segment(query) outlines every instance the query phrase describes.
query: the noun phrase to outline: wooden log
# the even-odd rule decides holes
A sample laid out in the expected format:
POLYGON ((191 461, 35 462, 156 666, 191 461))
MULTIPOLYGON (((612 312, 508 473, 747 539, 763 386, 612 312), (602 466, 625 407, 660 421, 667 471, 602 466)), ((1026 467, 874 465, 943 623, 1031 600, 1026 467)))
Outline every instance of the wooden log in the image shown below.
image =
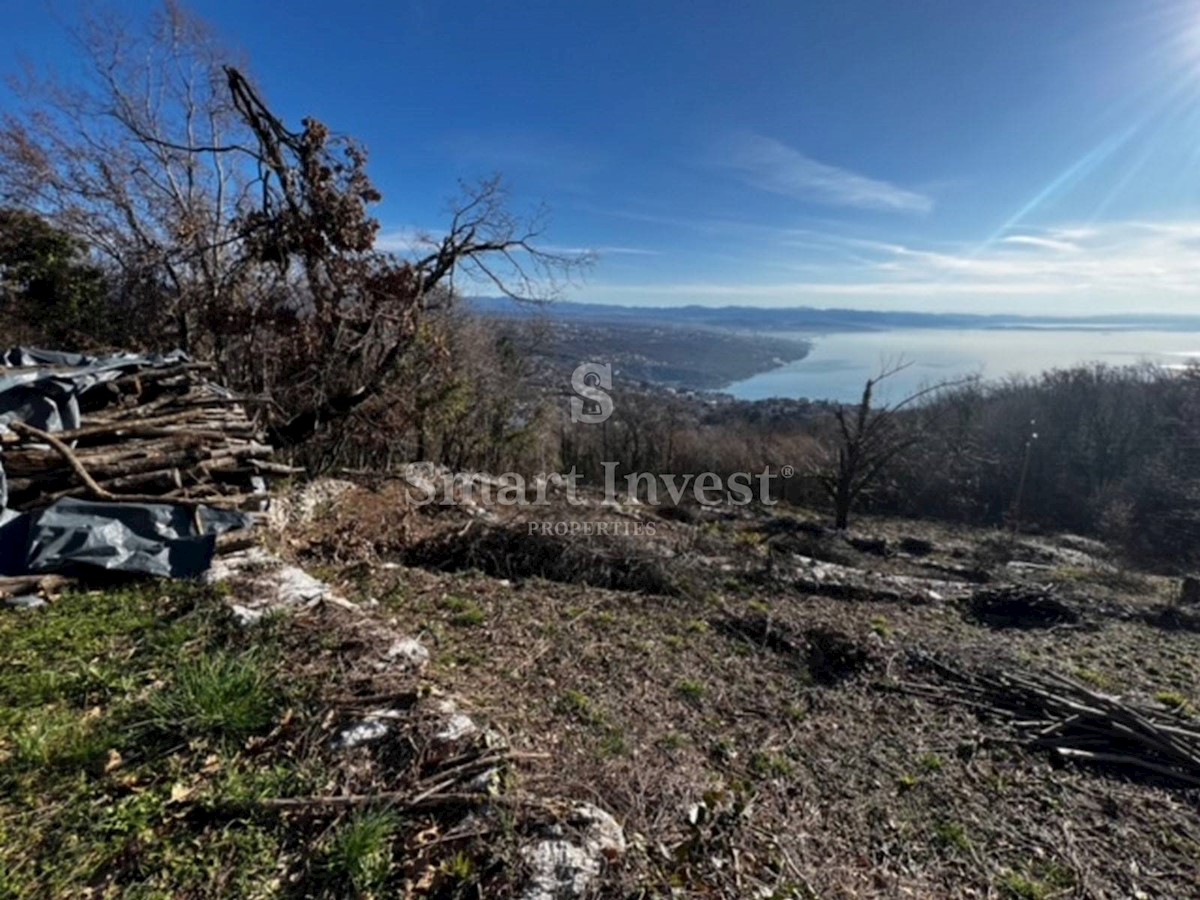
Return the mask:
POLYGON ((98 499, 113 502, 166 502, 196 508, 202 503, 192 498, 172 495, 159 496, 151 494, 115 494, 96 483, 68 445, 56 435, 48 433, 22 422, 17 421, 9 424, 10 428, 18 434, 46 443, 61 454, 90 495, 98 499))
MULTIPOLYGON (((238 421, 231 419, 209 418, 192 411, 178 411, 137 420, 120 420, 92 426, 88 425, 75 429, 55 432, 55 437, 64 442, 111 440, 152 433, 169 434, 189 433, 236 434, 250 434, 255 432, 255 426, 247 420, 238 421)), ((0 435, 0 444, 17 444, 23 442, 19 435, 0 435)))
MULTIPOLYGON (((179 469, 168 469, 115 478, 96 482, 100 488, 115 495, 137 494, 142 495, 149 494, 167 496, 183 488, 183 476, 179 469)), ((55 490, 24 493, 13 491, 9 503, 10 507, 22 511, 40 508, 67 497, 84 497, 95 496, 95 492, 84 484, 61 484, 55 490)))
MULTIPOLYGON (((80 461, 101 484, 113 479, 171 469, 188 469, 202 462, 206 457, 204 447, 195 447, 171 453, 160 452, 106 463, 96 464, 81 454, 80 461)), ((74 475, 69 467, 58 465, 53 468, 44 469, 32 474, 8 478, 9 489, 13 494, 54 490, 71 481, 74 475)))
POLYGON ((203 380, 211 365, 190 363, 129 373, 91 390, 81 397, 82 427, 52 434, 18 424, 0 436, 11 506, 16 509, 36 509, 64 496, 82 496, 111 501, 180 503, 194 508, 202 503, 229 507, 262 503, 263 495, 246 492, 256 477, 266 474, 295 474, 301 470, 272 462, 273 449, 262 441, 262 432, 246 413, 245 402, 269 402, 261 398, 237 398, 203 380))
POLYGON ((74 581, 64 576, 48 574, 34 574, 36 575, 0 577, 0 597, 11 597, 32 592, 43 593, 48 593, 60 590, 74 581))

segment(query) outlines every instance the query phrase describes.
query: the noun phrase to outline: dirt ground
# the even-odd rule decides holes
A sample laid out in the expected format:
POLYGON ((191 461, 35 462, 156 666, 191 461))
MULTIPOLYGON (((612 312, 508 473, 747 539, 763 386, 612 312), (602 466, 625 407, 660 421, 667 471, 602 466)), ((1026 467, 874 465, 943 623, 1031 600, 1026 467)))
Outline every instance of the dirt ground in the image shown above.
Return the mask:
POLYGON ((1175 605, 1178 582, 1120 568, 1102 546, 1072 536, 1030 538, 910 521, 861 519, 848 537, 831 533, 804 510, 656 510, 605 505, 520 511, 406 506, 402 485, 387 482, 350 489, 289 537, 287 551, 333 581, 381 622, 419 637, 433 652, 428 678, 523 749, 549 754, 519 768, 519 789, 572 797, 608 809, 623 824, 631 849, 605 871, 605 895, 700 897, 1200 897, 1200 789, 1148 772, 1071 764, 1027 743, 1012 723, 939 690, 939 677, 920 662, 933 657, 967 670, 1059 673, 1078 684, 1189 721, 1196 708, 1200 642, 1195 621, 1175 605), (573 534, 538 534, 541 521, 580 522, 573 534))

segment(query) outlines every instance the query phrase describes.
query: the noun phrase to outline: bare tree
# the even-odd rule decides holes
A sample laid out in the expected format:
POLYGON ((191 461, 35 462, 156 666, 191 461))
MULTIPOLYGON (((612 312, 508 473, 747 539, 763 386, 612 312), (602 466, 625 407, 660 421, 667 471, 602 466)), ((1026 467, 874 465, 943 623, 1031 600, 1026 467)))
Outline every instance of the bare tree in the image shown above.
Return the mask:
POLYGON ((252 277, 237 263, 237 219, 249 206, 255 171, 215 149, 247 140, 248 134, 229 96, 221 63, 231 61, 208 27, 173 0, 167 0, 141 29, 112 16, 91 16, 70 33, 86 75, 74 81, 27 71, 12 84, 24 102, 22 110, 0 118, 0 201, 39 214, 98 252, 118 274, 123 299, 144 301, 130 321, 142 323, 144 335, 162 335, 185 349, 207 352, 214 348, 197 340, 198 319, 217 317, 252 277))
POLYGON ((230 93, 258 143, 253 155, 261 175, 262 203, 242 220, 243 246, 257 260, 296 274, 304 308, 295 310, 295 326, 283 363, 293 365, 286 382, 295 400, 284 406, 296 411, 273 430, 278 442, 286 446, 301 442, 324 423, 339 421, 388 387, 418 333, 423 315, 455 301, 451 277, 460 270, 515 297, 549 300, 562 278, 587 261, 582 257, 543 252, 535 245, 539 228, 509 213, 500 179, 491 179, 466 192, 453 213, 450 230, 431 253, 416 259, 400 258, 373 248, 379 225, 368 210, 380 197, 366 173, 366 151, 348 138, 333 138, 323 123, 305 118, 300 131, 291 130, 275 116, 237 69, 227 69, 230 93))
POLYGON ((497 177, 466 189, 453 209, 448 233, 427 243, 432 252, 399 256, 375 248, 379 225, 369 209, 382 198, 366 173, 366 152, 311 117, 293 129, 272 113, 260 93, 203 25, 174 0, 168 0, 144 30, 110 19, 90 19, 75 34, 88 74, 80 83, 27 76, 20 86, 27 101, 23 113, 0 119, 0 201, 44 216, 103 255, 120 276, 120 301, 137 305, 144 343, 174 344, 216 361, 232 386, 272 397, 270 431, 282 447, 298 444, 331 422, 341 421, 396 379, 426 312, 454 303, 456 275, 512 296, 547 300, 586 258, 542 252, 538 247, 542 216, 516 216, 497 177))
POLYGON ((905 429, 899 425, 897 414, 922 398, 953 385, 945 382, 921 389, 890 405, 875 406, 875 391, 879 384, 910 367, 911 363, 898 360, 883 365, 877 375, 866 380, 861 398, 854 407, 839 405, 834 410, 833 415, 837 428, 832 448, 827 447, 814 473, 819 483, 833 504, 836 528, 844 530, 848 525, 851 511, 864 492, 870 489, 890 463, 920 440, 920 432, 914 428, 905 429))

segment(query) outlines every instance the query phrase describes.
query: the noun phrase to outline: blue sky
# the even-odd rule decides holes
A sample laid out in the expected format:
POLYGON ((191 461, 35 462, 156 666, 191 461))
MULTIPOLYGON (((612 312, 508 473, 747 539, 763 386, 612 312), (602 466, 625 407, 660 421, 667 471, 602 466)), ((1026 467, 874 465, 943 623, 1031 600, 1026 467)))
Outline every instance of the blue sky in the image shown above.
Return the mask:
MULTIPOLYGON (((440 2, 215 2, 199 0, 191 5, 247 56, 268 99, 290 119, 310 114, 365 142, 384 201, 379 210, 387 244, 402 248, 414 231, 439 232, 457 181, 502 172, 519 207, 546 203, 552 214, 546 244, 596 250, 598 262, 571 299, 652 305, 733 304, 1042 313, 1200 312, 1200 2, 1177 0, 856 0, 785 2, 440 2)), ((7 9, 0 58, 63 64, 68 52, 49 8, 33 1, 7 9)), ((71 19, 73 4, 59 1, 56 14, 71 19)), ((135 14, 152 3, 118 3, 135 14)))

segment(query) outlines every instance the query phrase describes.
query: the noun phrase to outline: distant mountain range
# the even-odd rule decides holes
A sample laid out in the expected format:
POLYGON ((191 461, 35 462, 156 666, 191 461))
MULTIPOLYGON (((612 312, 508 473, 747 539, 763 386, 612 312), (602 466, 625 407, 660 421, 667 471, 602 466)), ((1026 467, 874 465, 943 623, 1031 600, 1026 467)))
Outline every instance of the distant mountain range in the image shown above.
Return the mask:
POLYGON ((962 313, 929 313, 898 311, 871 311, 801 307, 773 309, 741 306, 712 307, 693 305, 678 307, 640 307, 568 302, 563 301, 546 304, 520 303, 504 297, 474 297, 467 300, 469 306, 481 315, 504 317, 541 315, 562 322, 713 328, 766 332, 790 331, 816 333, 886 330, 902 328, 940 329, 1102 329, 1200 332, 1200 316, 1170 315, 1113 315, 1078 317, 1053 316, 985 315, 962 313))

